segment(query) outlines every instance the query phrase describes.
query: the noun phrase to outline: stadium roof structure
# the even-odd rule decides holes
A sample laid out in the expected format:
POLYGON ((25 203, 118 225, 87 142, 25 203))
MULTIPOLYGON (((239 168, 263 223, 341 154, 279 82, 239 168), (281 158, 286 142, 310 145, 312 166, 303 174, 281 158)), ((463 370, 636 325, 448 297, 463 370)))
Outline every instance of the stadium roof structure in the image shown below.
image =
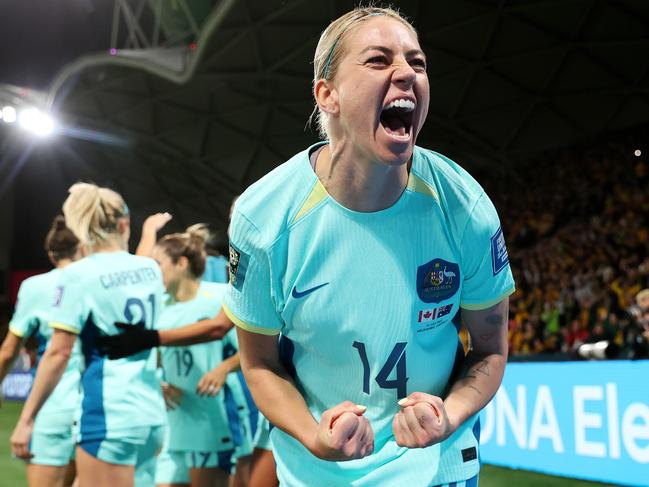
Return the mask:
MULTIPOLYGON (((304 128, 313 106, 311 93, 312 57, 321 31, 331 20, 353 7, 358 1, 326 0, 216 0, 192 47, 130 49, 84 56, 64 68, 51 85, 47 101, 66 129, 55 150, 60 157, 51 156, 62 184, 82 179, 110 185, 122 193, 134 212, 143 214, 166 209, 174 214, 176 229, 201 220, 225 227, 231 198, 288 157, 318 139, 313 131, 304 128)), ((638 0, 601 1, 595 0, 406 0, 391 2, 415 23, 428 58, 431 98, 428 118, 419 139, 419 145, 439 150, 470 169, 480 167, 507 168, 535 153, 649 122, 649 2, 638 0)))

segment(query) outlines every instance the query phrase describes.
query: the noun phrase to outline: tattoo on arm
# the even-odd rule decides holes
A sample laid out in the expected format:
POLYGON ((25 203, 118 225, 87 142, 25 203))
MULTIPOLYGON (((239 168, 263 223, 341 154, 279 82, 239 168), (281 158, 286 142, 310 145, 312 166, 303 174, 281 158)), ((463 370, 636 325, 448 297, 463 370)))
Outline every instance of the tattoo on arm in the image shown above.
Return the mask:
POLYGON ((478 393, 476 394, 482 395, 482 393, 479 389, 472 385, 467 386, 470 388, 476 392, 478 393))

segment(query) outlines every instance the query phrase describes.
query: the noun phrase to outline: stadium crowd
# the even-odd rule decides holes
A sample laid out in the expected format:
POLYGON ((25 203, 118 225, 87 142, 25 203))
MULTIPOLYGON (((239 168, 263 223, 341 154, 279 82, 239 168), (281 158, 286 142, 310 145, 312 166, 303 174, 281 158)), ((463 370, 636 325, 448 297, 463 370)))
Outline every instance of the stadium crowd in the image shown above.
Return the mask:
POLYGON ((511 298, 509 330, 510 355, 574 353, 581 344, 607 340, 615 344, 616 357, 636 358, 645 355, 649 333, 643 325, 646 321, 639 309, 639 303, 648 293, 639 293, 649 285, 649 179, 643 153, 636 154, 636 137, 625 136, 586 148, 578 147, 543 155, 507 182, 510 191, 502 192, 491 191, 502 218, 518 292, 511 298))

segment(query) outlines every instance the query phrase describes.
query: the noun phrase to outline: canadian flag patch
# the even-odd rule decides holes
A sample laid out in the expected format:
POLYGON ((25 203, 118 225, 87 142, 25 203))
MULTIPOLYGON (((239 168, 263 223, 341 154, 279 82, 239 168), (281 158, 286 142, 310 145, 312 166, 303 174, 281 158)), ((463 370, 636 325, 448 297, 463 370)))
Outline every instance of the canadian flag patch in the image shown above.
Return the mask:
POLYGON ((433 308, 431 309, 421 310, 419 311, 418 322, 421 323, 431 321, 435 319, 436 317, 437 312, 437 308, 433 308))

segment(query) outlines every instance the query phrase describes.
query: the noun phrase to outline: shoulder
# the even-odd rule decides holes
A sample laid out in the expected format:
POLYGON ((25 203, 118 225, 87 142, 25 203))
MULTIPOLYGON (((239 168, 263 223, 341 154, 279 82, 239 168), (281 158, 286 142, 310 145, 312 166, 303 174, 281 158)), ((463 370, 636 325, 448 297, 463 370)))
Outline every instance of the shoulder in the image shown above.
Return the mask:
POLYGON ((259 245, 264 246, 269 245, 290 226, 291 222, 310 194, 318 180, 310 166, 309 159, 310 147, 291 158, 250 186, 239 198, 236 203, 232 222, 233 226, 243 226, 253 230, 260 240, 259 245))
POLYGON ((477 181, 463 168, 448 157, 431 150, 416 147, 412 170, 422 179, 433 186, 439 197, 441 202, 445 202, 463 207, 472 207, 485 192, 477 181))
POLYGON ((20 285, 19 292, 22 294, 27 294, 37 292, 46 287, 49 287, 57 281, 59 272, 58 269, 54 269, 46 273, 35 275, 23 280, 20 285))

